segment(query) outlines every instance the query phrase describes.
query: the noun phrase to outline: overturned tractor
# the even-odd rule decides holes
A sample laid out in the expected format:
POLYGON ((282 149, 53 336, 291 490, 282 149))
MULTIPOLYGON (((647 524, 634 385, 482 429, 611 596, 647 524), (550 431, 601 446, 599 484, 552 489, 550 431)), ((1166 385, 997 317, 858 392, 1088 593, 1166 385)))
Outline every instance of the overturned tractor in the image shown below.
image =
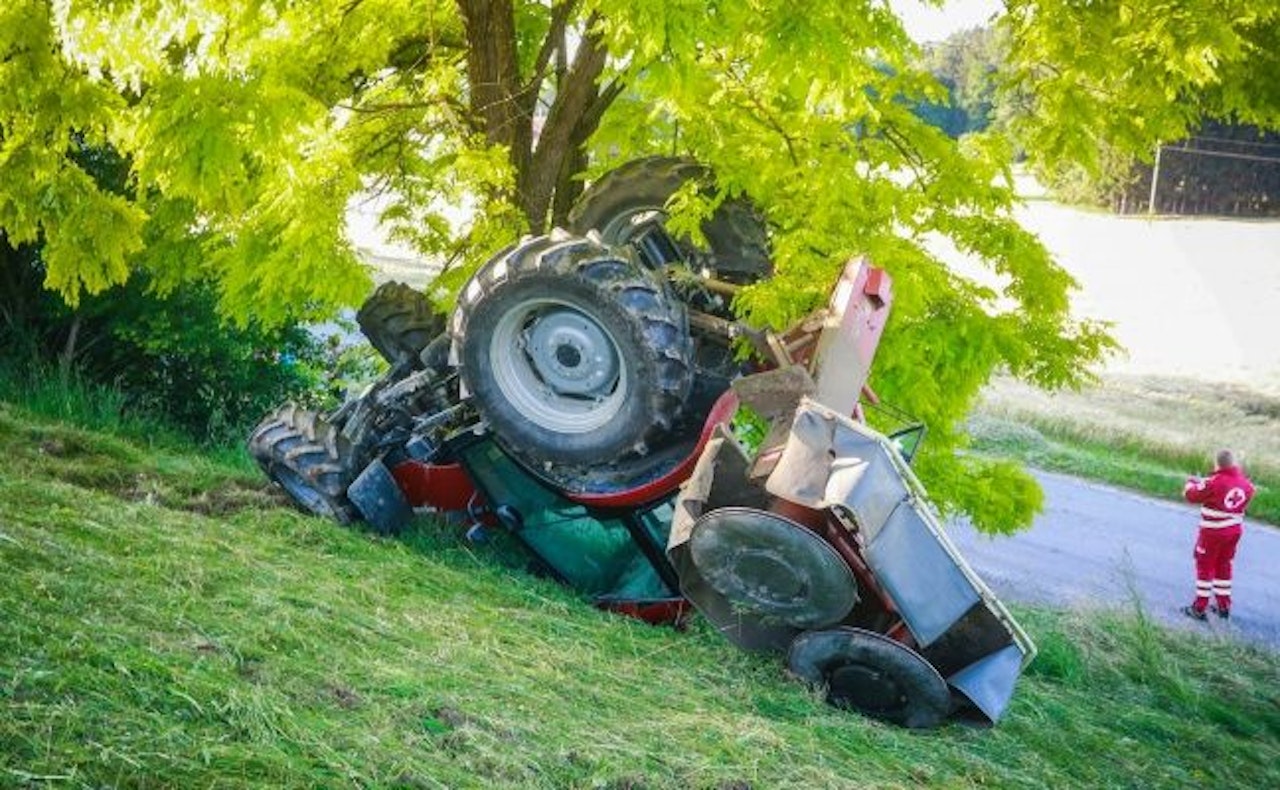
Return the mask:
POLYGON ((784 654, 790 672, 823 691, 831 703, 909 727, 933 727, 951 715, 969 713, 993 722, 1003 714, 1021 670, 1035 653, 1031 641, 951 545, 909 463, 919 434, 881 435, 862 422, 860 399, 893 298, 887 273, 856 259, 847 264, 827 306, 784 334, 754 330, 735 321, 728 305, 736 288, 770 274, 763 224, 747 201, 724 201, 703 228, 709 250, 670 235, 664 225, 666 201, 688 182, 707 183, 707 171, 686 160, 652 159, 626 165, 595 184, 572 214, 572 229, 522 241, 495 256, 465 285, 447 322, 416 292, 397 284, 382 286, 357 315, 361 328, 391 367, 368 391, 327 415, 285 406, 267 417, 249 439, 250 452, 302 509, 346 523, 363 520, 382 532, 395 532, 420 509, 459 514, 477 530, 504 528, 546 572, 606 608, 656 622, 679 622, 695 608, 739 648, 784 654), (753 414, 755 437, 744 446, 734 416, 753 414), (756 351, 751 362, 740 362, 734 346, 745 341, 756 351))

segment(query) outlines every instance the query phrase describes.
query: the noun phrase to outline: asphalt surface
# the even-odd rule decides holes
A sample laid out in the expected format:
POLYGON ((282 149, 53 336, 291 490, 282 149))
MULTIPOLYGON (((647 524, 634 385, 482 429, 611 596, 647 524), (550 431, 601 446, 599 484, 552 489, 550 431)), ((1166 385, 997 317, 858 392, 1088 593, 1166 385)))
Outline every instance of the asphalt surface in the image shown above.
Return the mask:
POLYGON ((1197 529, 1198 507, 1159 500, 1057 474, 1035 472, 1045 492, 1045 509, 1030 529, 1009 537, 990 537, 976 533, 966 522, 952 522, 949 533, 964 557, 1002 600, 1068 607, 1142 607, 1149 617, 1177 627, 1205 631, 1280 650, 1280 529, 1247 520, 1235 560, 1232 619, 1226 624, 1211 616, 1208 623, 1193 622, 1178 611, 1194 597, 1193 548, 1197 529))

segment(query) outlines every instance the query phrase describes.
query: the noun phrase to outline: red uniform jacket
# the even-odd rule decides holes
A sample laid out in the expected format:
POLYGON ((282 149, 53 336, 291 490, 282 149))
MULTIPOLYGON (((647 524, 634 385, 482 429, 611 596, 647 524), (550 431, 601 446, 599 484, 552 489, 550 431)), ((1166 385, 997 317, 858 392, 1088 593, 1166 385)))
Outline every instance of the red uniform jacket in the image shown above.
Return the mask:
POLYGON ((1201 528, 1216 529, 1242 525, 1244 512, 1248 503, 1254 494, 1255 487, 1238 466, 1221 468, 1207 479, 1189 478, 1184 489, 1184 496, 1190 502, 1201 505, 1201 528))

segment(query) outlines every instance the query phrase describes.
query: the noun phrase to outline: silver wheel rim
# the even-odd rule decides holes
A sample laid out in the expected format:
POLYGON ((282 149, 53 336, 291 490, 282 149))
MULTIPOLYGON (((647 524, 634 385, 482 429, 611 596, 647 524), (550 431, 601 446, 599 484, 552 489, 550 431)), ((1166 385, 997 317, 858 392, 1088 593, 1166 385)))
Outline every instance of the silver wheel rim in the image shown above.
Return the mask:
POLYGON ((567 302, 546 298, 525 300, 500 318, 489 344, 495 384, 517 413, 543 429, 562 434, 585 434, 609 424, 621 410, 627 398, 626 362, 611 334, 593 318, 567 302))

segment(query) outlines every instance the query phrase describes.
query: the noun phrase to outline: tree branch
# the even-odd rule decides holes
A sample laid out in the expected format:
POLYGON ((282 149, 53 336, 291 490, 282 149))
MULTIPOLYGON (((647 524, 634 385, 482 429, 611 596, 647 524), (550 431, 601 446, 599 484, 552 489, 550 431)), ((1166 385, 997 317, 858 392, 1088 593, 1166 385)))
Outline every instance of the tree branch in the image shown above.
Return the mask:
POLYGON ((463 109, 447 97, 436 101, 411 101, 376 103, 369 103, 361 105, 345 104, 339 103, 337 107, 348 111, 365 114, 374 114, 407 110, 430 108, 440 106, 445 106, 455 111, 463 109))
POLYGON ((918 183, 922 181, 921 171, 926 167, 926 163, 921 155, 910 148, 904 136, 889 122, 885 122, 883 126, 883 136, 899 153, 913 172, 918 183))
POLYGON ((589 108, 598 100, 597 81, 604 68, 607 53, 598 36, 590 32, 599 18, 594 11, 586 23, 587 34, 583 38, 564 80, 560 82, 556 96, 543 125, 533 156, 528 176, 521 184, 522 203, 532 227, 541 230, 545 225, 556 183, 566 158, 575 150, 574 137, 589 108))
POLYGON ((578 120, 571 134, 567 152, 561 164, 556 182, 552 206, 552 225, 565 227, 571 207, 582 193, 584 184, 576 177, 586 169, 589 163, 586 153, 586 143, 597 130, 604 114, 609 107, 623 91, 624 83, 620 77, 614 79, 595 99, 578 120))
POLYGON ((598 95, 595 100, 585 112, 579 126, 589 127, 582 137, 582 143, 593 134, 602 119, 603 115, 612 104, 621 94, 626 87, 624 82, 620 76, 610 82, 598 95))
POLYGON ((531 112, 539 94, 541 83, 545 78, 552 55, 558 50, 564 51, 564 37, 569 17, 578 5, 578 0, 564 0, 552 8, 552 15, 549 29, 542 43, 534 64, 530 77, 523 87, 524 95, 530 103, 528 110, 531 112))
POLYGON ((787 149, 792 164, 798 167, 800 162, 795 145, 795 139, 788 133, 786 129, 774 116, 771 110, 763 104, 735 68, 717 53, 713 53, 713 57, 721 64, 725 72, 729 77, 740 89, 750 108, 754 110, 760 122, 781 136, 787 149))

